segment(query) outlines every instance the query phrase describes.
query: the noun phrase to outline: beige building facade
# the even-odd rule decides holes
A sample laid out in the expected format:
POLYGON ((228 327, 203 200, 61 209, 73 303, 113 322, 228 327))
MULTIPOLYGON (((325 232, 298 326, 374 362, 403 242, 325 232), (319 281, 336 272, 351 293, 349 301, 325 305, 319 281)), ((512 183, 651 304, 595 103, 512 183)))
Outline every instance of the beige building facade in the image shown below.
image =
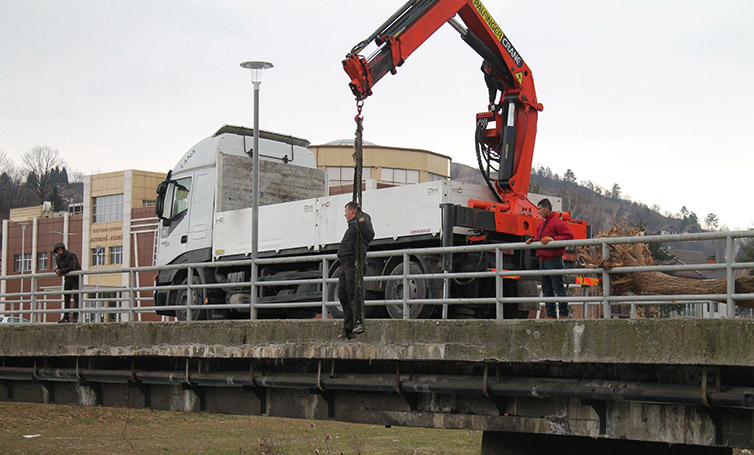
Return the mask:
MULTIPOLYGON (((83 212, 83 231, 89 234, 83 237, 81 262, 83 268, 91 270, 104 269, 118 269, 131 264, 132 244, 131 228, 133 223, 133 209, 154 206, 157 186, 166 176, 162 173, 133 170, 127 170, 86 176, 84 180, 84 202, 90 209, 83 212)), ((128 274, 102 274, 87 276, 85 285, 112 286, 120 286, 127 285, 128 274)))
MULTIPOLYGON (((363 179, 368 182, 372 182, 371 188, 412 184, 430 181, 447 179, 450 175, 451 158, 428 150, 397 147, 380 146, 370 143, 363 143, 363 179)), ((315 155, 317 165, 319 169, 327 170, 331 188, 335 187, 353 185, 353 140, 339 140, 320 145, 312 145, 308 147, 315 155)))

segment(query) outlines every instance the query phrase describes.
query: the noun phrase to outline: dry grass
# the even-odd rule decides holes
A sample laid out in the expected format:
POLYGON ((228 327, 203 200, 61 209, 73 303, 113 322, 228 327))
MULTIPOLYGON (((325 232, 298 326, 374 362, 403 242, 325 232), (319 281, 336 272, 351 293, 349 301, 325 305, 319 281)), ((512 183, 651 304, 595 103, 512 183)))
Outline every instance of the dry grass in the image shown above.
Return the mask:
POLYGON ((267 417, 256 417, 111 408, 0 402, 0 454, 74 454, 79 455, 128 454, 295 455, 463 455, 481 453, 481 431, 420 429, 351 424, 327 421, 313 421, 267 417), (39 434, 29 439, 23 436, 39 434))

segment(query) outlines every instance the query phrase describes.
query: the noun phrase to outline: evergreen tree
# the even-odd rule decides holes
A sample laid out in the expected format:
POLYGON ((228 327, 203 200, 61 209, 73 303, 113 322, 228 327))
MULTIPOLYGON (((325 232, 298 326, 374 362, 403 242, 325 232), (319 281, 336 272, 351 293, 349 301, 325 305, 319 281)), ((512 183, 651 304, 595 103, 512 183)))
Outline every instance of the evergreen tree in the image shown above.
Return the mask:
POLYGON ((576 182, 576 177, 573 171, 569 168, 564 175, 563 179, 565 183, 571 184, 575 184, 576 182))
POLYGON ((706 229, 712 231, 717 229, 719 225, 719 220, 716 214, 712 213, 709 213, 705 218, 704 222, 706 229))
POLYGON ((612 188, 612 190, 610 193, 610 197, 613 199, 620 199, 621 197, 621 188, 619 184, 615 183, 612 188))

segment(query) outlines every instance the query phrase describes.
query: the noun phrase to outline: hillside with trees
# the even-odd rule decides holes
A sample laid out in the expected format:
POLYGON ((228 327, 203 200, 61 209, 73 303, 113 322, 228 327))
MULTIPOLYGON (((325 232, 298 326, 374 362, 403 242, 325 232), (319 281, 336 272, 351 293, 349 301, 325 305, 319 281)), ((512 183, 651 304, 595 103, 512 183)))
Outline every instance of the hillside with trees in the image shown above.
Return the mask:
MULTIPOLYGON (((571 212, 575 218, 586 220, 592 227, 593 233, 604 232, 614 225, 614 220, 625 220, 628 224, 642 227, 647 233, 672 232, 700 232, 704 230, 718 230, 719 220, 715 214, 708 214, 701 223, 698 215, 684 206, 677 214, 662 212, 658 206, 648 206, 643 203, 630 200, 623 195, 619 184, 615 183, 609 190, 589 181, 578 182, 574 172, 569 169, 562 177, 548 167, 536 166, 532 171, 530 186, 530 192, 559 197, 563 199, 563 209, 571 212)), ((451 170, 451 179, 476 184, 485 184, 478 169, 453 162, 451 170)))
POLYGON ((56 211, 66 210, 69 204, 82 201, 83 190, 82 175, 75 171, 69 172, 58 151, 48 146, 36 146, 23 155, 22 165, 15 164, 6 156, 4 152, 0 151, 0 219, 7 219, 12 208, 40 205, 46 201, 50 201, 56 211))

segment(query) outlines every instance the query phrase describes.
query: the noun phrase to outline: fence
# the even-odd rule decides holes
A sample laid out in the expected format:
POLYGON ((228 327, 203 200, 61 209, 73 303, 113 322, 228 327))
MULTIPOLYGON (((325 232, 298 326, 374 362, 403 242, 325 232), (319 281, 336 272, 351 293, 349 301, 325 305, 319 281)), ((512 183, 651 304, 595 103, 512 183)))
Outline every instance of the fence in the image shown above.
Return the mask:
MULTIPOLYGON (((725 317, 736 317, 736 302, 754 300, 754 293, 736 293, 734 279, 737 270, 754 269, 754 262, 735 262, 735 240, 753 238, 754 231, 736 231, 632 237, 620 237, 550 242, 546 247, 536 242, 528 246, 523 242, 466 246, 422 248, 369 252, 368 258, 401 257, 403 266, 400 274, 367 276, 364 281, 400 281, 402 296, 398 299, 366 300, 366 306, 399 305, 404 318, 409 318, 411 305, 441 305, 443 318, 448 318, 450 305, 494 305, 496 319, 504 318, 504 305, 511 303, 544 303, 565 302, 583 305, 585 318, 589 313, 590 306, 602 306, 601 317, 612 318, 612 306, 631 305, 630 318, 637 317, 637 307, 643 305, 687 304, 698 305, 713 301, 725 303, 725 317), (709 241, 725 241, 725 263, 602 268, 575 268, 556 270, 503 270, 503 256, 507 251, 546 248, 600 247, 603 259, 609 258, 610 246, 619 244, 709 241), (725 270, 727 281, 726 293, 713 294, 645 295, 611 295, 612 276, 641 272, 673 272, 690 270, 725 270), (544 275, 595 276, 600 278, 601 296, 527 297, 505 295, 503 283, 505 278, 535 279, 544 275), (495 269, 469 272, 411 273, 410 260, 417 255, 437 255, 482 252, 495 253, 495 269), (450 298, 450 280, 495 278, 495 296, 470 298, 450 298), (412 285, 432 280, 442 281, 442 298, 411 298, 412 285)), ((265 258, 256 260, 256 267, 248 260, 83 271, 75 273, 83 277, 104 274, 119 274, 128 276, 128 287, 81 287, 77 292, 38 288, 38 279, 55 276, 51 273, 3 276, 0 281, 31 279, 31 290, 26 292, 0 294, 0 316, 27 316, 32 321, 42 320, 44 314, 72 312, 61 308, 49 308, 52 301, 62 307, 63 294, 78 294, 80 305, 74 312, 89 316, 112 313, 128 315, 126 320, 139 321, 142 313, 154 313, 156 309, 151 303, 152 297, 143 297, 141 293, 153 291, 154 286, 137 286, 137 274, 144 271, 186 270, 187 278, 185 285, 159 286, 161 291, 185 289, 185 303, 168 308, 185 312, 186 319, 190 321, 198 310, 248 310, 249 318, 256 319, 258 309, 318 308, 324 320, 339 303, 329 298, 331 286, 335 286, 339 279, 328 277, 328 271, 336 259, 335 254, 265 258), (249 303, 205 304, 195 301, 202 291, 230 287, 227 283, 196 284, 196 269, 219 266, 248 267, 254 279, 231 284, 233 288, 248 287, 249 303), (321 299, 314 301, 258 303, 258 292, 263 287, 314 285, 321 291, 321 299), (256 277, 256 268, 263 266, 320 262, 323 273, 318 278, 266 280, 256 277), (100 305, 104 293, 112 295, 104 300, 118 304, 111 307, 100 305)))

